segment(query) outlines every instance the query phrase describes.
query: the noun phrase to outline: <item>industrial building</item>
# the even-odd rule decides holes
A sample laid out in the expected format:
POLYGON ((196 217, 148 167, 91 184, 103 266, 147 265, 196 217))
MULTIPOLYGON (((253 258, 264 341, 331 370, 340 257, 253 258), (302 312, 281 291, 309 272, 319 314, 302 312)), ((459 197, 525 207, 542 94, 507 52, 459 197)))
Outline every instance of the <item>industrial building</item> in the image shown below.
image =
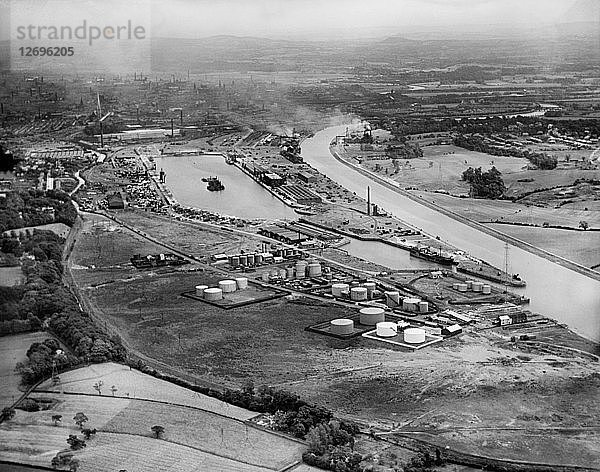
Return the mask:
POLYGON ((264 236, 283 242, 287 244, 299 244, 306 241, 310 239, 310 238, 297 232, 276 226, 268 226, 259 229, 258 233, 264 236))
POLYGON ((315 203, 322 203, 321 197, 312 191, 300 185, 292 184, 288 185, 284 185, 280 188, 282 192, 285 196, 294 200, 298 203, 305 205, 315 203))

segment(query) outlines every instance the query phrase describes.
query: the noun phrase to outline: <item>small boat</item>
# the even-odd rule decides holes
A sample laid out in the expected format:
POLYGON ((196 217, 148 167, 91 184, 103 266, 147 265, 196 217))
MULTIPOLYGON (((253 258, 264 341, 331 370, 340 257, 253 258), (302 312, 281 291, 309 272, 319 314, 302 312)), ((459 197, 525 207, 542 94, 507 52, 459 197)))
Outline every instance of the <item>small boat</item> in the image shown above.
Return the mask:
POLYGON ((216 177, 211 177, 208 181, 207 189, 210 191, 221 191, 225 189, 225 188, 221 181, 216 177))

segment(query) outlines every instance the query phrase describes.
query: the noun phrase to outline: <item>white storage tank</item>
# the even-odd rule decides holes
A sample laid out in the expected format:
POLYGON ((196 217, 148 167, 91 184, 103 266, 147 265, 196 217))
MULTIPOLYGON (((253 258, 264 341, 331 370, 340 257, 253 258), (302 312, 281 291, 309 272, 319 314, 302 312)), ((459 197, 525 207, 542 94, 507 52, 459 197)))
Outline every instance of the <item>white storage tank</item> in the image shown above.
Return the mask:
POLYGON ((196 296, 201 297, 205 296, 204 295, 204 291, 208 288, 210 288, 206 285, 198 285, 196 286, 195 287, 195 292, 196 296))
POLYGON ((425 342, 425 338, 426 334, 424 329, 420 328, 406 328, 404 331, 404 342, 411 344, 419 344, 425 342))
POLYGON ((345 283, 336 283, 332 284, 332 295, 335 297, 341 297, 343 292, 348 292, 349 290, 349 285, 345 283))
POLYGON ((369 299, 373 298, 373 292, 374 292, 376 288, 376 284, 373 282, 367 282, 362 285, 367 289, 367 296, 369 299))
POLYGON ((317 262, 313 262, 313 263, 308 264, 308 273, 309 277, 320 277, 322 273, 322 271, 321 264, 317 262))
POLYGON ((284 269, 280 269, 278 272, 280 278, 284 280, 286 279, 287 275, 287 271, 284 269))
POLYGON ((454 290, 458 290, 458 286, 461 284, 457 283, 454 283, 453 282, 452 287, 454 290))
POLYGON ((218 284, 223 293, 228 293, 235 292, 237 288, 237 285, 235 280, 223 280, 218 282, 218 284))
POLYGON ((467 284, 465 283, 460 283, 458 284, 457 285, 457 290, 460 292, 467 292, 467 284))
POLYGON ((379 323, 385 321, 385 313, 384 309, 375 307, 367 307, 360 310, 360 323, 364 325, 375 326, 379 323))
POLYGON ((268 271, 261 273, 261 278, 263 282, 269 282, 270 278, 269 276, 269 272, 268 271))
POLYGON ((386 305, 389 307, 395 307, 399 306, 400 302, 400 297, 399 292, 395 291, 387 291, 384 293, 385 297, 386 305))
POLYGON ((262 254, 255 254, 255 264, 262 264, 263 260, 263 258, 262 254))
POLYGON ((239 277, 234 279, 237 285, 237 289, 242 290, 247 289, 248 287, 248 278, 244 277, 239 277))
POLYGON ((253 254, 248 254, 247 256, 247 260, 249 265, 254 265, 255 263, 255 255, 253 254))
POLYGON ((483 286, 484 285, 483 282, 473 282, 472 286, 473 292, 482 292, 483 286))
POLYGON ((466 281, 467 287, 468 290, 472 290, 472 286, 474 282, 473 280, 468 280, 466 281))
POLYGON ((293 279, 294 277, 294 268, 292 267, 288 267, 286 270, 286 275, 288 279, 293 279))
POLYGON ((393 337, 397 335, 398 328, 396 323, 392 322, 381 322, 376 324, 376 335, 380 337, 393 337))
POLYGON ((302 261, 298 261, 295 266, 295 271, 296 277, 297 279, 304 278, 306 274, 306 269, 307 265, 306 262, 302 261))
POLYGON ((232 264, 234 267, 238 267, 240 264, 240 257, 238 256, 233 256, 232 259, 232 264))
POLYGON ((343 335, 348 335, 353 334, 354 330, 354 324, 353 320, 347 319, 335 319, 330 322, 330 331, 332 334, 343 335))
POLYGON ((429 310, 429 305, 427 301, 422 301, 418 303, 419 310, 417 310, 421 313, 427 313, 429 310))
POLYGON ((367 289, 364 287, 354 287, 350 289, 350 296, 351 300, 356 301, 362 301, 367 300, 367 289))
POLYGON ((204 290, 204 299, 210 301, 214 301, 221 300, 223 297, 222 290, 219 288, 208 288, 204 290))
POLYGON ((402 302, 402 306, 403 310, 410 311, 418 311, 419 308, 419 304, 421 300, 418 298, 407 297, 409 298, 404 298, 402 302))
POLYGON ((248 261, 247 255, 241 255, 239 256, 240 260, 240 265, 245 266, 247 265, 248 261))
POLYGON ((482 287, 482 293, 485 294, 491 294, 491 285, 485 284, 482 287))

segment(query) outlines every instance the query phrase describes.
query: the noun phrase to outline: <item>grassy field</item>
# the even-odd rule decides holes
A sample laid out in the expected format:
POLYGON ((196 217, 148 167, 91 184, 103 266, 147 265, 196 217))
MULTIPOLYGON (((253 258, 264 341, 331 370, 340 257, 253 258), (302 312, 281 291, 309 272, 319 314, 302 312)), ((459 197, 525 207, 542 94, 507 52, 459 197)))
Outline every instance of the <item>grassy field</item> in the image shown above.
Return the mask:
POLYGON ((8 406, 18 399, 23 392, 19 389, 21 378, 15 371, 15 367, 17 363, 26 359, 26 352, 32 343, 36 342, 40 342, 52 336, 45 333, 39 332, 29 333, 0 337, 0 407, 8 406))
POLYGON ((120 364, 110 363, 95 364, 61 374, 59 383, 55 384, 49 380, 41 384, 36 390, 41 391, 92 394, 98 393, 92 386, 98 381, 102 381, 104 385, 102 391, 103 395, 112 395, 111 387, 114 386, 118 389, 113 393, 115 397, 131 399, 141 399, 161 401, 208 410, 239 420, 247 420, 257 415, 256 413, 225 403, 211 397, 205 396, 163 380, 155 378, 120 364))
MULTIPOLYGON (((0 455, 7 460, 46 466, 57 452, 67 447, 66 438, 71 434, 79 434, 79 428, 72 419, 77 412, 83 412, 90 419, 84 426, 98 429, 98 434, 87 442, 87 447, 77 454, 82 464, 82 470, 111 470, 121 462, 129 464, 128 470, 152 471, 183 470, 177 464, 190 464, 192 470, 241 470, 246 471, 277 470, 299 459, 305 446, 297 441, 259 429, 235 419, 190 407, 129 398, 114 398, 110 396, 46 393, 32 393, 32 398, 53 398, 56 402, 50 410, 30 413, 19 410, 13 419, 0 425, 0 455), (166 430, 161 440, 153 439, 150 427, 156 424, 162 425, 166 430), (51 416, 57 414, 62 415, 63 421, 57 426, 52 425, 51 416)), ((163 382, 148 377, 146 388, 154 381, 158 387, 163 382)), ((140 380, 139 374, 132 373, 130 381, 140 380)), ((164 392, 167 401, 172 399, 164 392)))
POLYGON ((578 263, 587 267, 591 267, 600 264, 600 232, 591 232, 564 230, 560 229, 527 227, 501 224, 489 224, 489 226, 501 232, 527 242, 535 246, 557 255, 578 263))
POLYGON ((494 166, 504 175, 519 173, 529 164, 525 159, 519 158, 495 156, 475 151, 471 151, 452 145, 423 146, 423 158, 400 160, 400 171, 392 176, 394 169, 390 159, 382 160, 363 161, 363 167, 373 171, 376 165, 380 166, 379 174, 391 177, 405 187, 417 187, 423 190, 444 190, 454 194, 469 194, 469 185, 461 181, 462 173, 469 167, 480 167, 485 171, 494 166), (388 174, 385 173, 387 168, 388 174))
POLYGON ((558 209, 530 206, 503 200, 491 200, 460 198, 440 194, 417 191, 411 192, 418 196, 422 196, 425 200, 430 201, 472 220, 481 222, 500 221, 538 225, 541 226, 545 223, 556 225, 578 228, 580 221, 584 220, 589 223, 590 228, 600 228, 600 212, 563 208, 558 209))
POLYGON ((10 287, 24 283, 25 277, 20 266, 14 267, 0 267, 0 286, 10 287))

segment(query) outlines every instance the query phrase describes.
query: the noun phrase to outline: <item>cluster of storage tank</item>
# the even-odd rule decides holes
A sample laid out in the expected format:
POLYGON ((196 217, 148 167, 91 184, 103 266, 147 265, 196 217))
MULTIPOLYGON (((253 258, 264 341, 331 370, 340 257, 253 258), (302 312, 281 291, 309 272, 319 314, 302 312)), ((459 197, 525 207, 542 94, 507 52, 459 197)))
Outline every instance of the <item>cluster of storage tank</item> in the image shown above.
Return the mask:
POLYGON ((402 322, 379 322, 376 326, 376 335, 379 337, 386 338, 398 336, 398 332, 401 331, 403 335, 404 342, 408 344, 417 344, 424 343, 426 339, 426 333, 425 329, 421 328, 406 327, 406 323, 402 322))
POLYGON ((274 269, 270 271, 266 271, 262 273, 261 277, 263 281, 267 282, 272 279, 277 278, 283 280, 288 280, 297 279, 299 280, 307 278, 320 277, 323 275, 323 269, 320 262, 312 259, 307 260, 298 260, 295 265, 282 269, 274 269))
POLYGON ((300 253, 298 250, 286 248, 282 248, 271 252, 263 252, 228 255, 227 258, 230 265, 234 267, 254 266, 273 262, 273 258, 276 257, 289 258, 298 257, 300 253))
POLYGON ((460 292, 468 292, 470 291, 478 293, 487 294, 491 294, 491 285, 476 281, 468 280, 463 283, 454 283, 452 286, 453 289, 460 292))
POLYGON ((380 292, 377 291, 375 282, 365 282, 361 284, 354 282, 352 284, 344 283, 336 283, 332 284, 331 292, 334 297, 339 298, 344 298, 348 297, 353 301, 364 301, 372 299, 379 296, 380 292))
POLYGON ((195 295, 208 301, 215 301, 223 299, 223 294, 235 292, 237 290, 243 290, 248 288, 248 278, 244 277, 239 277, 237 278, 218 281, 218 287, 210 287, 206 285, 197 285, 195 288, 195 295))
POLYGON ((391 308, 400 308, 405 311, 420 313, 427 313, 429 310, 429 303, 416 297, 402 297, 401 299, 399 292, 395 291, 386 291, 384 294, 386 305, 391 308))

